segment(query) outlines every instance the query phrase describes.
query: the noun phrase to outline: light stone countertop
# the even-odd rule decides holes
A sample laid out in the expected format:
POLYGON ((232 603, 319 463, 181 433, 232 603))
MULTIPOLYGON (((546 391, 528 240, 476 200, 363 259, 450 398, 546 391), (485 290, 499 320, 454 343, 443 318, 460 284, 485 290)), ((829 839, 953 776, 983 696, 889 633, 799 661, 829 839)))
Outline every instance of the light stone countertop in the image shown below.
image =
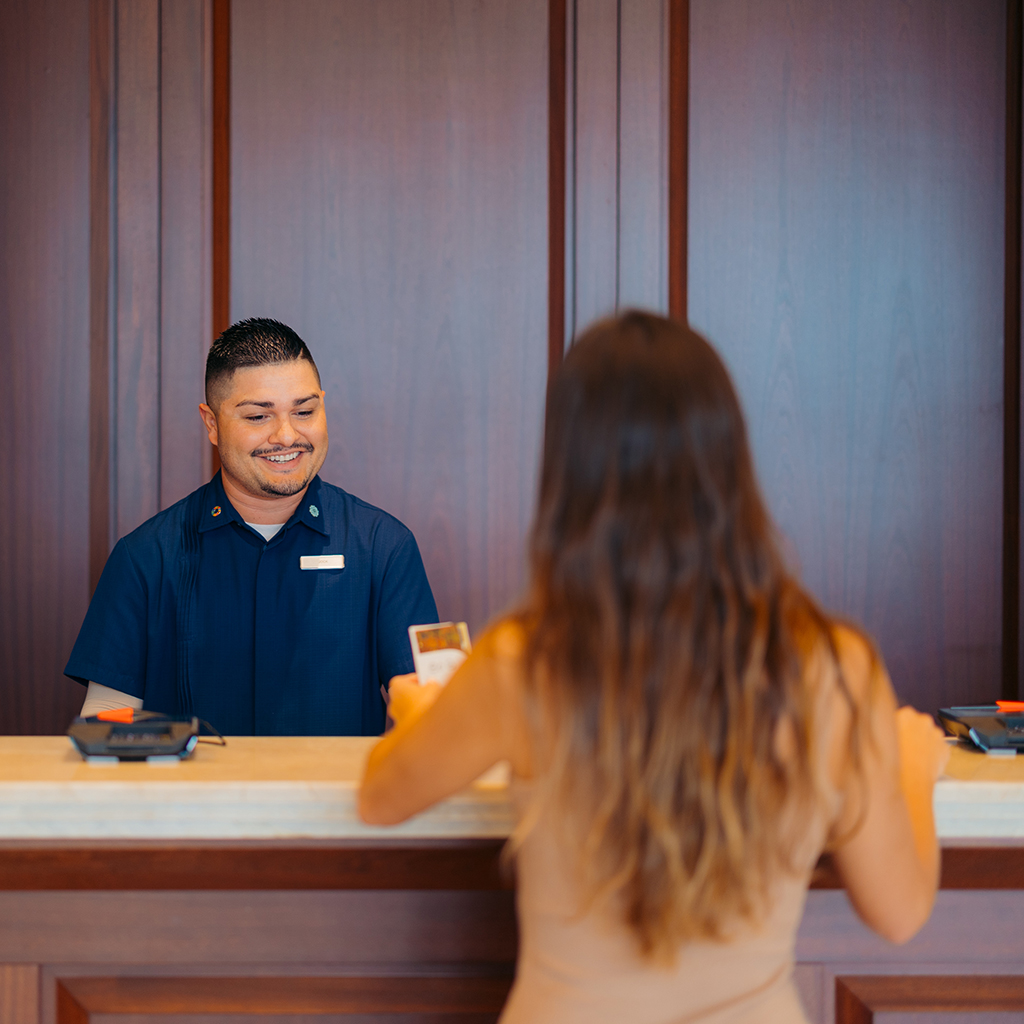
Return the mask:
POLYGON ((356 793, 366 757, 377 739, 370 737, 228 737, 227 747, 201 742, 190 759, 181 762, 92 764, 84 762, 66 737, 0 736, 0 839, 237 839, 504 838, 514 825, 507 797, 507 767, 499 764, 468 789, 397 827, 364 826, 355 813, 356 793))
MULTIPOLYGON (((229 737, 226 748, 201 742, 190 760, 177 763, 128 763, 97 765, 83 762, 66 737, 0 736, 0 840, 45 839, 229 839, 502 838, 512 830, 513 816, 507 793, 507 766, 498 765, 466 790, 394 828, 362 825, 355 814, 355 796, 363 765, 374 738, 334 737, 229 737)), ((947 845, 1024 842, 1024 756, 997 759, 957 746, 934 797, 939 834, 947 845)))

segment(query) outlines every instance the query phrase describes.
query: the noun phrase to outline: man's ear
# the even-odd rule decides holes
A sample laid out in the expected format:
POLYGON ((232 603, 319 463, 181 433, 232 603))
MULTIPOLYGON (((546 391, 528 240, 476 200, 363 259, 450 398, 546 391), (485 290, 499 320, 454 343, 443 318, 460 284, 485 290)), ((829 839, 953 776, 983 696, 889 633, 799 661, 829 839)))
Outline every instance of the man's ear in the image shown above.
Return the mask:
POLYGON ((218 444, 217 423, 216 416, 212 409, 205 403, 201 403, 199 406, 200 415, 207 430, 210 442, 215 446, 218 444))

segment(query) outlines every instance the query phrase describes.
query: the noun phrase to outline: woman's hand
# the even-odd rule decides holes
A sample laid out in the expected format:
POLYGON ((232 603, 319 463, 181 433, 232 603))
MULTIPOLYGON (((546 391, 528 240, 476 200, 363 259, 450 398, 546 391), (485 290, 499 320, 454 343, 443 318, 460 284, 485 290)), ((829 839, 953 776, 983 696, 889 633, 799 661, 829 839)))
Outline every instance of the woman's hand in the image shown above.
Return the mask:
POLYGON ((437 682, 431 681, 420 685, 416 673, 392 677, 388 687, 389 699, 388 712, 396 724, 417 718, 429 708, 436 700, 442 688, 437 682))
POLYGON ((950 757, 951 749, 942 730, 937 726, 932 716, 918 711, 908 705, 897 709, 896 716, 898 743, 900 756, 901 774, 906 789, 909 776, 930 785, 934 784, 942 773, 950 757))

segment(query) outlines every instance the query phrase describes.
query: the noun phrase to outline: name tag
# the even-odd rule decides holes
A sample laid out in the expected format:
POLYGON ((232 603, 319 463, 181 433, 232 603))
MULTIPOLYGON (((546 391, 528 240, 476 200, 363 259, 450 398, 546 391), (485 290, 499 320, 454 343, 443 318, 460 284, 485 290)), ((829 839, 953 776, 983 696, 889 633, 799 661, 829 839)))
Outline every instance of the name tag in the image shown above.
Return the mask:
POLYGON ((345 563, 344 556, 340 554, 329 554, 331 555, 300 556, 300 570, 344 569, 345 563))

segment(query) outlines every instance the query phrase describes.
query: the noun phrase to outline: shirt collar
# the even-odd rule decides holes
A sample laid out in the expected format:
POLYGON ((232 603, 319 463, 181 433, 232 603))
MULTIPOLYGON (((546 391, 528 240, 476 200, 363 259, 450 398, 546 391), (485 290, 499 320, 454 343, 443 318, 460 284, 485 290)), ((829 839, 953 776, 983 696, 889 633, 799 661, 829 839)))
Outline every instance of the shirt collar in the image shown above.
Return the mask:
POLYGON ((244 520, 229 501, 224 490, 219 470, 206 487, 206 499, 203 506, 197 530, 202 533, 225 525, 232 522, 244 524, 244 520))
MULTIPOLYGON (((197 528, 201 534, 235 521, 244 526, 244 520, 228 499, 224 490, 220 472, 218 472, 207 486, 206 498, 197 528)), ((322 535, 329 535, 321 502, 321 481, 317 474, 311 481, 301 502, 283 529, 287 529, 296 522, 301 522, 322 535)))
POLYGON ((327 536, 329 531, 325 519, 321 496, 321 482, 318 474, 310 482, 301 502, 287 524, 285 528, 296 522, 301 522, 318 533, 327 536))

